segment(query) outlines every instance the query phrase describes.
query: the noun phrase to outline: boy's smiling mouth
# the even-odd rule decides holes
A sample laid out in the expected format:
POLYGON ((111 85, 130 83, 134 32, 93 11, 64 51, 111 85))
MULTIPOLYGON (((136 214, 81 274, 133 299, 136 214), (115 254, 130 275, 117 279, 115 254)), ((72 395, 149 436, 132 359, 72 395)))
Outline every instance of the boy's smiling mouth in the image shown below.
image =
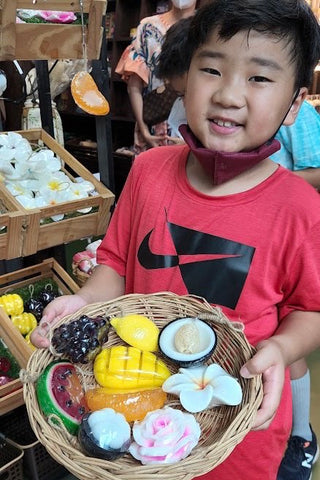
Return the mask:
POLYGON ((240 125, 236 123, 231 121, 225 121, 218 119, 212 119, 211 121, 217 125, 223 127, 229 128, 237 126, 239 126, 240 125))
POLYGON ((241 124, 237 122, 227 119, 216 118, 212 118, 210 119, 209 119, 211 126, 212 131, 217 133, 218 134, 230 134, 236 132, 241 126, 241 124))

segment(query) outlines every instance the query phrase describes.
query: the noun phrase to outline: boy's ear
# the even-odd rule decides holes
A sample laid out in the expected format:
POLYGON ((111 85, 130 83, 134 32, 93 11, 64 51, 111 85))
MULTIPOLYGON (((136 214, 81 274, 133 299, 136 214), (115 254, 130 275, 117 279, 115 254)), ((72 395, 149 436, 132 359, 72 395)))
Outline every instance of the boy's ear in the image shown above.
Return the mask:
POLYGON ((292 125, 295 121, 298 114, 301 106, 303 102, 306 98, 308 93, 308 89, 305 87, 299 88, 299 92, 293 102, 287 114, 283 123, 283 125, 288 126, 292 125))

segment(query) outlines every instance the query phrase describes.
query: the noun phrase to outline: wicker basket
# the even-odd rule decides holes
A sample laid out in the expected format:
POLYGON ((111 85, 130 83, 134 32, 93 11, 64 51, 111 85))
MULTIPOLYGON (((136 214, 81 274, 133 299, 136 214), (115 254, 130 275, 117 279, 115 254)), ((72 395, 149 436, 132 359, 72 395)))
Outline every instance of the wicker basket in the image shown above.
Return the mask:
POLYGON ((75 278, 75 280, 80 287, 82 287, 90 276, 88 273, 84 272, 78 267, 77 263, 73 262, 72 263, 72 273, 75 278))
MULTIPOLYGON (((197 316, 213 323, 217 336, 217 346, 210 360, 219 364, 232 375, 238 378, 243 391, 243 402, 237 407, 223 406, 206 410, 195 415, 201 427, 201 437, 199 443, 187 458, 173 465, 142 465, 128 454, 114 462, 88 457, 81 452, 78 440, 67 433, 51 426, 40 412, 37 401, 34 382, 40 372, 55 358, 49 350, 37 350, 31 356, 25 373, 24 396, 31 425, 37 437, 53 457, 81 480, 134 480, 151 480, 156 475, 163 480, 188 480, 209 471, 226 459, 235 447, 249 431, 262 399, 262 378, 244 379, 239 375, 240 368, 252 355, 255 351, 248 343, 244 335, 240 324, 232 324, 219 309, 212 307, 203 299, 191 296, 179 296, 169 293, 159 293, 147 295, 134 294, 121 297, 109 302, 90 305, 81 309, 77 314, 70 315, 61 320, 57 325, 67 322, 83 314, 91 316, 101 315, 120 316, 132 313, 138 313, 148 316, 161 328, 169 321, 176 318, 197 316)), ((96 386, 92 371, 92 365, 81 366, 80 372, 85 388, 96 386)), ((124 344, 111 328, 107 345, 124 344)), ((167 403, 176 408, 181 408, 177 398, 169 395, 167 403)), ((173 374, 177 371, 177 365, 166 363, 173 374)))

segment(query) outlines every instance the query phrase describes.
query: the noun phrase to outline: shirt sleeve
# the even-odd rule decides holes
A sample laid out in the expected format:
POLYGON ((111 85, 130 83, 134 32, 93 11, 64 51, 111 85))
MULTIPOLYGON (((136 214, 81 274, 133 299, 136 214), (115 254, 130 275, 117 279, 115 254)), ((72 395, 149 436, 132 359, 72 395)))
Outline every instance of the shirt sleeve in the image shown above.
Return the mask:
POLYGON ((279 307, 279 318, 281 320, 290 313, 295 310, 308 311, 320 311, 320 223, 316 223, 310 231, 307 238, 302 241, 298 250, 292 258, 291 264, 287 266, 287 281, 283 286, 285 294, 284 298, 279 307))
POLYGON ((273 160, 292 170, 299 170, 309 168, 320 168, 320 115, 312 105, 305 101, 302 105, 294 124, 290 126, 282 126, 276 136, 282 145, 281 150, 272 156, 273 160), (287 162, 289 157, 291 165, 287 162))
POLYGON ((125 276, 129 243, 130 239, 132 207, 132 185, 133 167, 129 173, 129 174, 126 182, 114 211, 105 236, 97 251, 97 263, 106 265, 112 268, 121 276, 125 276))
POLYGON ((148 46, 150 34, 148 32, 151 24, 144 22, 138 25, 136 35, 129 46, 124 51, 115 70, 119 75, 120 73, 122 79, 127 82, 132 74, 138 75, 147 86, 150 82, 150 67, 148 64, 148 46))

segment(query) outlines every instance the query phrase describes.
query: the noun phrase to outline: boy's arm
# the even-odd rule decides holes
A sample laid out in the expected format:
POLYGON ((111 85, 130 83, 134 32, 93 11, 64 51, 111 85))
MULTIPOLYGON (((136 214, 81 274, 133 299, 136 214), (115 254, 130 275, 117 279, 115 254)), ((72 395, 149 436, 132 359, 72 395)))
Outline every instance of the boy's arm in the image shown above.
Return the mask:
POLYGON ((320 168, 305 168, 307 169, 295 170, 294 173, 302 178, 303 178, 314 187, 319 190, 320 184, 320 168))
POLYGON ((257 352, 241 369, 241 375, 246 378, 250 378, 257 374, 262 374, 264 387, 264 396, 262 404, 257 414, 254 426, 256 430, 268 428, 275 414, 280 402, 284 380, 284 374, 285 368, 295 361, 307 355, 320 346, 320 312, 307 312, 295 310, 284 318, 273 336, 268 339, 261 342, 257 345, 257 352))
POLYGON ((77 295, 81 296, 86 303, 87 304, 98 302, 104 302, 115 298, 124 294, 125 288, 125 279, 121 276, 112 268, 106 265, 98 265, 94 270, 92 274, 83 286, 77 293, 77 295))
POLYGON ((98 265, 83 287, 75 295, 66 295, 58 297, 47 305, 44 311, 44 314, 38 327, 31 333, 31 341, 37 348, 46 348, 50 345, 47 336, 48 332, 56 322, 67 315, 74 313, 81 308, 89 304, 97 302, 104 302, 115 298, 124 294, 125 288, 125 279, 114 270, 106 265, 98 265))

